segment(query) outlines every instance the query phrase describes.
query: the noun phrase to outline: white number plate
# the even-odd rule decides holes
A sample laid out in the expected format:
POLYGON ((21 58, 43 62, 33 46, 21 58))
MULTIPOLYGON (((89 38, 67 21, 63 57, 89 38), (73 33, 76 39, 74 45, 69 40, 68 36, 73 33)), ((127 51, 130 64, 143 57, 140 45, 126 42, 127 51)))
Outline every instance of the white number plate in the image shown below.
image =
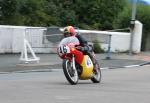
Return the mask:
POLYGON ((70 48, 69 47, 65 45, 61 45, 59 48, 59 53, 66 54, 66 53, 70 53, 70 48))

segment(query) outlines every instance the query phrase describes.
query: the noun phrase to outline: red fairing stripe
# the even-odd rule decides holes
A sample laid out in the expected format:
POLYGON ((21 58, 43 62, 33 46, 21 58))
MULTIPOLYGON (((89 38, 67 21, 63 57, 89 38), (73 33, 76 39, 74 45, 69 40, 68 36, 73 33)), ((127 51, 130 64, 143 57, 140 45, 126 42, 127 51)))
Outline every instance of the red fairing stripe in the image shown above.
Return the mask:
POLYGON ((74 48, 72 50, 71 48, 71 53, 74 54, 75 58, 75 61, 79 64, 81 64, 84 56, 82 52, 74 48))

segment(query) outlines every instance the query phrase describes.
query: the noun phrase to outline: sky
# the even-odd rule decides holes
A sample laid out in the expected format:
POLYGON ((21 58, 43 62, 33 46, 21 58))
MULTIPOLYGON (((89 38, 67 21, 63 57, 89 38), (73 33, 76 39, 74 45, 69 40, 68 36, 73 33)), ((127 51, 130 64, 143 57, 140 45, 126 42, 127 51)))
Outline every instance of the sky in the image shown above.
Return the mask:
POLYGON ((149 4, 150 4, 150 0, 139 0, 141 1, 145 1, 149 4))
MULTIPOLYGON (((142 2, 140 1, 146 2, 147 5, 150 5, 150 0, 129 0, 131 3, 137 1, 138 2, 142 2)), ((144 2, 144 4, 145 4, 145 3, 144 2)))

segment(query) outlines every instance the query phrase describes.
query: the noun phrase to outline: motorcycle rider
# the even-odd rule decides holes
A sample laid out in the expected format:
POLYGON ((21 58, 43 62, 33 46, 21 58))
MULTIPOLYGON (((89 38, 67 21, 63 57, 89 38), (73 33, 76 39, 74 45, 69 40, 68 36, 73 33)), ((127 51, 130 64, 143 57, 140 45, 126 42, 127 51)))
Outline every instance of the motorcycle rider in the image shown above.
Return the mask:
POLYGON ((81 51, 85 54, 87 54, 91 59, 94 65, 95 65, 95 55, 93 51, 93 47, 89 45, 88 44, 87 40, 84 39, 83 36, 82 36, 75 32, 75 30, 73 26, 68 26, 64 28, 63 35, 64 37, 68 37, 73 36, 77 37, 78 41, 79 39, 80 45, 79 44, 76 48, 81 51))

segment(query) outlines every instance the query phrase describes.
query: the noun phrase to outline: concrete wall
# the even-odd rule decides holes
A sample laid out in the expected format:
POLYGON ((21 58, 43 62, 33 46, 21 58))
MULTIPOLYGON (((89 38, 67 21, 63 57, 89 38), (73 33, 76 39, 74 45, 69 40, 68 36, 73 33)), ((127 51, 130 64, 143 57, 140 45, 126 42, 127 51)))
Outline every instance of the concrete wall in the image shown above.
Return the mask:
POLYGON ((47 53, 51 52, 52 49, 50 48, 43 48, 46 46, 42 43, 43 41, 43 36, 44 28, 46 31, 46 28, 40 27, 33 27, 17 26, 6 26, 0 25, 0 53, 20 53, 22 51, 23 47, 23 42, 24 34, 27 40, 28 40, 32 47, 36 47, 37 48, 33 48, 35 52, 43 53, 47 53))
POLYGON ((24 32, 24 28, 19 27, 15 28, 17 27, 2 26, 1 26, 0 27, 0 53, 5 53, 20 52, 21 50, 22 44, 22 40, 23 40, 22 36, 24 32))
MULTIPOLYGON (((129 50, 130 40, 130 33, 126 33, 114 32, 109 33, 112 35, 111 42, 111 51, 114 52, 125 52, 129 50)), ((107 47, 106 45, 105 49, 107 47)))
POLYGON ((142 34, 143 24, 141 22, 137 21, 135 21, 135 27, 133 33, 134 33, 133 38, 133 51, 134 53, 138 53, 141 52, 141 48, 142 34))
MULTIPOLYGON (((57 43, 46 41, 48 43, 43 43, 44 31, 47 28, 41 27, 34 27, 16 26, 6 26, 0 25, 0 53, 18 53, 22 51, 23 47, 23 38, 25 34, 26 36, 26 37, 29 42, 33 48, 33 50, 37 53, 52 53, 56 52, 56 49, 57 43)), ((95 34, 102 35, 100 34, 107 35, 112 35, 111 42, 111 51, 114 52, 121 52, 128 51, 130 47, 130 33, 116 32, 97 31, 86 30, 80 30, 80 33, 92 33, 92 37, 94 33, 95 34)), ((142 24, 139 22, 136 22, 136 27, 134 31, 135 32, 134 36, 133 45, 133 51, 137 53, 140 52, 141 46, 142 27, 142 24)), ((103 49, 107 50, 109 44, 103 43, 101 44, 103 49)), ((97 39, 100 39, 98 36, 97 39)))
MULTIPOLYGON (((130 47, 130 45, 131 33, 114 32, 108 32, 110 33, 107 33, 112 35, 111 47, 112 45, 111 51, 114 52, 118 52, 129 51, 130 47)), ((141 52, 141 46, 142 34, 142 30, 143 26, 141 22, 137 21, 135 21, 135 27, 133 31, 134 35, 133 33, 133 44, 132 48, 133 46, 132 50, 134 53, 138 53, 141 52)))

